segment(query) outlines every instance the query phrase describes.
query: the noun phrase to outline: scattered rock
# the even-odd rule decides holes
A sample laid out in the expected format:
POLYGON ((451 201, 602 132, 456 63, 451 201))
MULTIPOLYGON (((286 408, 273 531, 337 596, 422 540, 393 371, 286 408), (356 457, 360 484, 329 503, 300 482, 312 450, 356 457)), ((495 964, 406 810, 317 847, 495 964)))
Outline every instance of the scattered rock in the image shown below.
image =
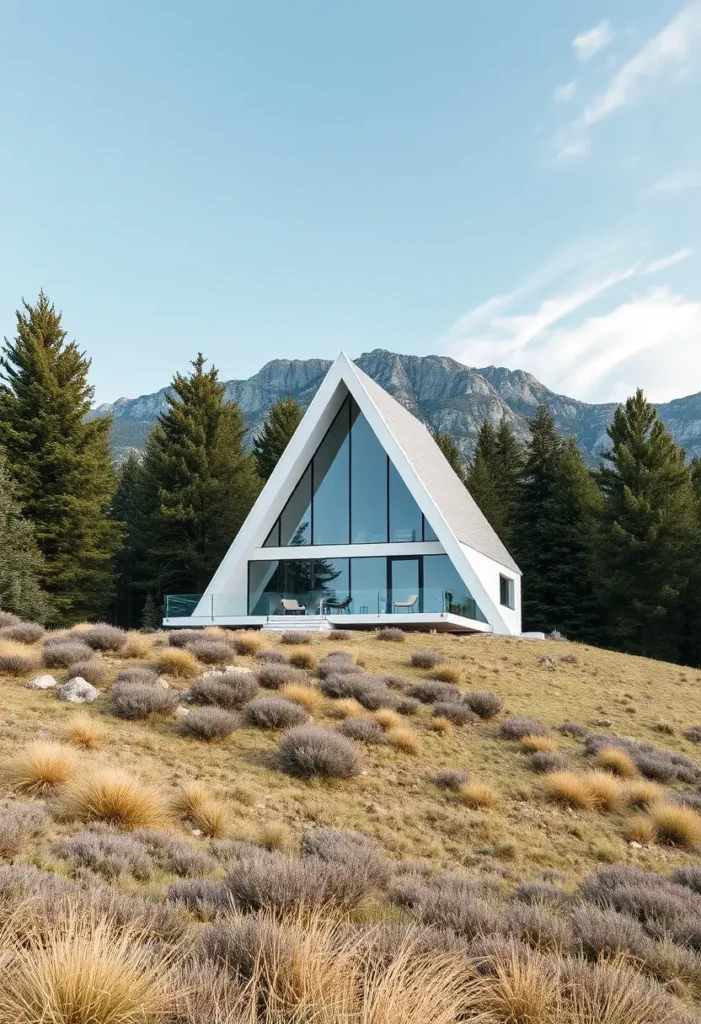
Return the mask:
POLYGON ((43 690, 56 687, 58 684, 56 679, 51 674, 44 674, 31 681, 26 683, 26 688, 43 690))
POLYGON ((192 830, 191 834, 194 836, 198 837, 202 836, 202 830, 197 828, 192 830))
POLYGON ((66 701, 77 704, 88 703, 92 703, 99 695, 99 691, 85 680, 81 677, 75 677, 59 687, 57 692, 60 700, 66 701))
POLYGON ((538 659, 537 666, 554 671, 556 667, 555 660, 551 657, 546 655, 538 659))
POLYGON ((189 709, 181 705, 178 705, 173 712, 173 715, 176 719, 180 720, 184 718, 191 713, 189 709))
POLYGON ((157 685, 164 689, 170 689, 170 684, 167 678, 163 676, 159 676, 157 681, 157 685))
POLYGON ((640 842, 634 841, 630 841, 629 845, 630 845, 631 848, 636 849, 642 849, 642 845, 640 842))
POLYGON ((595 720, 594 725, 598 727, 610 727, 613 725, 613 721, 609 718, 602 718, 595 720))

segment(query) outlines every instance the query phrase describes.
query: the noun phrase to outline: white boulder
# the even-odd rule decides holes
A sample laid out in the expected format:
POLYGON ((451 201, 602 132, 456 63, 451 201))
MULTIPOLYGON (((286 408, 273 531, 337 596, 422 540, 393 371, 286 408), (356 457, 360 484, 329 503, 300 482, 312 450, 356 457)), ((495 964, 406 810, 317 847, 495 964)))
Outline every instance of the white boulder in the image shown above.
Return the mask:
POLYGON ((81 677, 76 677, 58 687, 58 697, 62 700, 77 704, 88 703, 92 703, 99 695, 99 691, 85 680, 81 677))

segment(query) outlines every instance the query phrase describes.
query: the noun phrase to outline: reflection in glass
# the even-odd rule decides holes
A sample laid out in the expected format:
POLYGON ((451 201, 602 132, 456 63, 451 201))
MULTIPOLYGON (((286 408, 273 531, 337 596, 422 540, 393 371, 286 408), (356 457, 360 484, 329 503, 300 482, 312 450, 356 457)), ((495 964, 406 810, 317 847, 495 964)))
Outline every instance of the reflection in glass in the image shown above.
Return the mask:
POLYGON ((248 606, 250 615, 265 615, 276 612, 276 608, 269 606, 269 594, 279 592, 279 562, 275 560, 249 561, 249 599, 248 606))
POLYGON ((403 614, 421 611, 420 602, 419 575, 419 557, 415 558, 389 558, 390 576, 390 596, 391 612, 403 614))
POLYGON ((349 582, 349 558, 333 559, 314 560, 314 594, 312 604, 316 612, 320 613, 322 600, 324 607, 324 611, 333 614, 348 611, 350 606, 349 582))
POLYGON ((389 500, 390 518, 389 523, 390 529, 389 538, 390 542, 411 542, 422 541, 422 513, 395 467, 390 462, 389 475, 389 500))
POLYGON ((351 402, 351 451, 352 455, 351 476, 351 543, 375 543, 387 541, 387 456, 369 425, 356 404, 351 402))
POLYGON ((314 544, 348 544, 349 537, 349 399, 346 399, 315 455, 313 476, 314 486, 314 544))
POLYGON ((297 546, 310 544, 311 540, 311 464, 303 475, 283 511, 280 518, 280 546, 297 546))
POLYGON ((424 516, 423 525, 424 534, 423 537, 424 541, 437 541, 438 539, 433 529, 427 519, 424 516))
POLYGON ((424 583, 424 611, 429 612, 444 611, 485 622, 487 619, 478 607, 467 586, 461 578, 447 555, 426 555, 423 561, 424 583))
POLYGON ((264 542, 263 547, 280 547, 280 521, 278 517, 268 536, 264 542))
POLYGON ((350 610, 352 614, 371 614, 384 613, 387 609, 387 560, 383 557, 351 558, 351 591, 352 601, 350 610))

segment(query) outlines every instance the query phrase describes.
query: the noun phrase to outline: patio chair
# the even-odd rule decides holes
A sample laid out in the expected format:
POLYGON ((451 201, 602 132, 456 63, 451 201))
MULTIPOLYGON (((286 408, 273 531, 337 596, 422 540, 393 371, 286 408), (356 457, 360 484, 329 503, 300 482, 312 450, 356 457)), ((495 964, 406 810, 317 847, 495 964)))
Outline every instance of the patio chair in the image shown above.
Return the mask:
POLYGON ((293 599, 282 599, 281 604, 285 615, 291 614, 306 615, 306 607, 298 602, 297 599, 291 598, 293 599))
POLYGON ((404 601, 393 601, 392 603, 393 613, 395 609, 403 609, 409 611, 413 611, 418 601, 419 594, 411 595, 411 596, 404 601))
POLYGON ((332 610, 343 613, 348 613, 352 599, 350 595, 343 600, 340 600, 329 598, 322 601, 323 611, 332 610))

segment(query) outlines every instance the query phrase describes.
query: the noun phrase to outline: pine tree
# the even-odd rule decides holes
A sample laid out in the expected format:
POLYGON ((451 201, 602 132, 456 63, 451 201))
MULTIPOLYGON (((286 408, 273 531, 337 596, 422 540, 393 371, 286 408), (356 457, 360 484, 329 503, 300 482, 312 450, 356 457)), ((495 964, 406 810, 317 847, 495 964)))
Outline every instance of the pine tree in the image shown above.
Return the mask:
POLYGON ((128 628, 134 628, 140 623, 144 594, 143 589, 139 585, 142 567, 139 546, 139 530, 144 508, 143 473, 140 459, 132 453, 121 466, 118 476, 118 483, 113 502, 113 516, 121 525, 123 532, 123 543, 115 557, 115 568, 116 580, 114 621, 119 625, 128 628))
POLYGON ((677 661, 682 655, 685 616, 684 595, 699 563, 697 518, 691 469, 686 465, 684 452, 674 441, 640 390, 617 410, 608 432, 612 447, 601 454, 604 460, 600 473, 600 484, 605 498, 600 556, 602 593, 611 644, 628 652, 677 661))
POLYGON ((23 517, 15 495, 15 486, 8 473, 6 457, 0 448, 0 610, 13 612, 25 618, 45 622, 50 610, 48 601, 40 586, 42 567, 41 558, 36 547, 34 533, 31 523, 23 517))
POLYGON ((432 434, 434 440, 456 474, 462 482, 465 482, 465 471, 459 450, 450 434, 437 431, 432 434))
POLYGON ((535 418, 529 422, 531 433, 520 489, 515 536, 515 557, 523 573, 522 611, 525 630, 560 631, 570 639, 593 640, 599 627, 599 604, 595 580, 595 543, 601 497, 591 474, 587 469, 574 440, 562 438, 557 434, 553 418, 545 406, 541 406, 535 418))
POLYGON ((167 591, 200 593, 205 588, 251 508, 260 488, 253 457, 245 448, 246 429, 238 404, 224 402, 224 390, 215 368, 205 371, 205 358, 199 353, 189 378, 177 373, 174 379, 166 413, 161 415, 149 437, 143 465, 142 510, 137 528, 139 557, 143 566, 142 586, 159 600, 167 591))
POLYGON ((151 631, 158 630, 161 626, 163 616, 152 594, 148 593, 144 602, 141 617, 141 628, 145 631, 151 631))
POLYGON ((518 440, 510 423, 503 417, 495 436, 494 449, 495 463, 493 473, 499 499, 499 519, 496 530, 505 545, 510 550, 515 541, 516 518, 520 492, 520 483, 524 462, 523 448, 518 440))
POLYGON ((260 432, 253 442, 253 449, 257 471, 261 479, 265 481, 269 478, 283 453, 302 418, 303 412, 301 408, 290 396, 276 402, 269 410, 260 432))
POLYGON ((60 315, 42 292, 35 306, 25 303, 17 313, 17 333, 14 341, 5 340, 0 365, 0 442, 6 451, 10 475, 14 479, 22 512, 34 525, 37 544, 43 558, 43 585, 52 602, 52 620, 60 623, 103 616, 109 604, 113 583, 112 557, 120 541, 118 524, 109 516, 115 483, 109 440, 111 422, 107 417, 86 421, 94 391, 87 381, 90 362, 73 342, 67 342, 60 315))

